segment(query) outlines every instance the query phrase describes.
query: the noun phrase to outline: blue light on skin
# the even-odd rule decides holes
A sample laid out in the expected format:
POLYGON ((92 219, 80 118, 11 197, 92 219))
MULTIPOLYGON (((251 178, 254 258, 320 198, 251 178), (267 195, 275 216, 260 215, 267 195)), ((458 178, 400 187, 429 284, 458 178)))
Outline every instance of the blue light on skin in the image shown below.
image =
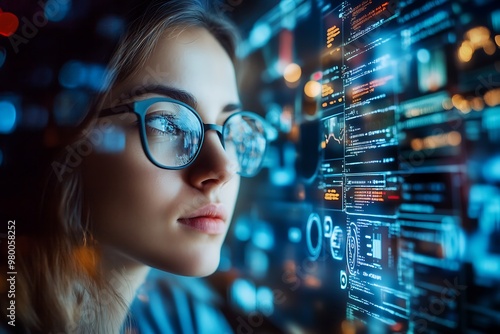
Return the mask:
POLYGON ((17 112, 14 104, 9 101, 0 101, 0 133, 9 134, 14 130, 16 123, 17 116, 17 112))
POLYGON ((124 130, 120 128, 116 127, 110 128, 105 131, 101 128, 98 127, 89 132, 87 136, 91 139, 94 139, 96 147, 96 152, 107 153, 119 153, 124 151, 126 146, 126 136, 124 130))
POLYGON ((65 1, 57 0, 48 0, 45 5, 44 10, 44 14, 48 21, 55 22, 60 22, 66 18, 71 8, 72 2, 71 0, 63 0, 65 1))

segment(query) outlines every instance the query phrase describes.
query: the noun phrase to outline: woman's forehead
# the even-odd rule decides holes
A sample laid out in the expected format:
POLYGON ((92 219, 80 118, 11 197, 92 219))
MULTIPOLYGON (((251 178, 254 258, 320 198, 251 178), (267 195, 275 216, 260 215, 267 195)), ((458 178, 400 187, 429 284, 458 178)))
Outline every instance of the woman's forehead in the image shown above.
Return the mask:
POLYGON ((136 96, 141 94, 145 87, 171 87, 177 90, 186 92, 199 100, 212 100, 217 97, 225 101, 220 103, 239 103, 234 66, 228 54, 216 39, 207 30, 200 28, 186 28, 174 34, 166 34, 159 39, 151 54, 140 68, 125 80, 116 84, 110 92, 110 101, 132 99, 136 96))

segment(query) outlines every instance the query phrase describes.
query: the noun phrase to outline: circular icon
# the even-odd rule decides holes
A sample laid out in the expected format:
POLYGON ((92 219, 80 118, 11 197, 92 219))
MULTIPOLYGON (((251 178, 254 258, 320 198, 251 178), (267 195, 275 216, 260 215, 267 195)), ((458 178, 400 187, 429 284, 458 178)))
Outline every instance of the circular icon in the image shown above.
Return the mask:
POLYGON ((342 229, 338 226, 335 226, 332 231, 330 240, 331 252, 333 259, 338 260, 342 260, 343 258, 344 242, 344 233, 342 229))
POLYGON ((341 289, 346 289, 347 285, 347 275, 345 271, 343 270, 341 270, 340 273, 340 285, 341 289))
POLYGON ((327 238, 331 237, 332 232, 333 224, 332 218, 329 216, 325 216, 324 219, 324 237, 328 237, 327 238))
POLYGON ((315 213, 311 213, 308 219, 306 229, 306 241, 308 250, 310 255, 309 258, 312 260, 316 260, 320 254, 322 242, 322 238, 320 236, 322 235, 321 222, 319 215, 315 213))
POLYGON ((357 258, 358 245, 357 236, 357 228, 355 224, 351 223, 347 234, 346 253, 347 259, 347 263, 350 274, 355 275, 355 270, 357 258))

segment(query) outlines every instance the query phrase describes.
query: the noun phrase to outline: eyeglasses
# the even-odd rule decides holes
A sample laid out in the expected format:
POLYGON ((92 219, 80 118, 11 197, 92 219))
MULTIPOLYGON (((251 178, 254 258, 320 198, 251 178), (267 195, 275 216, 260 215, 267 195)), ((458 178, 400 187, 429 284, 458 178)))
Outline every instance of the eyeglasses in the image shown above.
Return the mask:
POLYGON ((142 145, 146 155, 153 164, 164 169, 177 170, 185 168, 194 162, 201 150, 206 131, 212 130, 216 131, 229 158, 237 167, 237 171, 240 175, 248 177, 254 176, 260 169, 262 164, 267 145, 266 128, 266 121, 258 115, 251 112, 243 111, 234 113, 227 118, 222 126, 215 124, 205 124, 197 112, 187 104, 176 100, 164 97, 156 97, 130 103, 100 111, 99 117, 103 117, 130 112, 137 115, 142 145))

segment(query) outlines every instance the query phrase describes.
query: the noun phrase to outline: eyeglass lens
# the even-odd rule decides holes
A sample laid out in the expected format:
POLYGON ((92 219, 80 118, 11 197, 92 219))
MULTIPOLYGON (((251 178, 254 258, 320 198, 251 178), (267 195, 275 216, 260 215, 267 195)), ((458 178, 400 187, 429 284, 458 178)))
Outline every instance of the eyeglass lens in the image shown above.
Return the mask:
MULTIPOLYGON (((181 168, 191 163, 196 157, 202 143, 203 133, 203 125, 201 120, 194 112, 183 105, 168 101, 161 101, 152 104, 147 110, 145 117, 146 139, 151 158, 158 164, 168 168, 181 168)), ((223 129, 223 139, 228 158, 235 163, 239 168, 238 172, 244 176, 254 175, 260 167, 266 147, 266 141, 264 125, 260 119, 247 113, 235 113, 226 120, 223 129)))

